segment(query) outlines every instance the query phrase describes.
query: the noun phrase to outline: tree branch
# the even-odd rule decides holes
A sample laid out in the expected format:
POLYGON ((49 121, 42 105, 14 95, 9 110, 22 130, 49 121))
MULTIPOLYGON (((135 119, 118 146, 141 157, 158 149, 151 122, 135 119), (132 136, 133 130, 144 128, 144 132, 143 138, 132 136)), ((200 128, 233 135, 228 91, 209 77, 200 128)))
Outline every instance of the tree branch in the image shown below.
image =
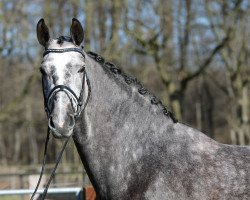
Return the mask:
POLYGON ((228 35, 213 49, 210 54, 201 64, 198 69, 198 70, 193 73, 188 75, 181 80, 181 87, 186 88, 187 84, 192 80, 198 76, 205 71, 205 70, 209 65, 212 61, 214 57, 228 42, 230 37, 229 36, 229 32, 228 35))

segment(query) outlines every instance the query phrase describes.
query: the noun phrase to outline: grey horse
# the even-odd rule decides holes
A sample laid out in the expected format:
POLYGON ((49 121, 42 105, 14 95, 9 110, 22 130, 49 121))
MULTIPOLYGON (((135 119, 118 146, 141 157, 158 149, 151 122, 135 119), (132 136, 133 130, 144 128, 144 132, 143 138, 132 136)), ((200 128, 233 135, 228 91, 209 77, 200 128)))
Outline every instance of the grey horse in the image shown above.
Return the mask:
POLYGON ((72 137, 87 173, 97 193, 97 199, 124 200, 132 199, 167 200, 210 200, 214 199, 227 200, 245 200, 250 199, 250 147, 227 145, 216 142, 197 130, 178 122, 167 108, 162 105, 161 101, 144 88, 136 79, 126 75, 112 63, 106 61, 100 56, 92 52, 86 53, 81 45, 84 38, 84 31, 78 19, 73 19, 70 31, 71 37, 60 36, 56 39, 51 39, 48 28, 42 18, 37 25, 37 35, 39 43, 46 48, 41 67, 45 105, 51 130, 55 137, 60 138, 72 137))

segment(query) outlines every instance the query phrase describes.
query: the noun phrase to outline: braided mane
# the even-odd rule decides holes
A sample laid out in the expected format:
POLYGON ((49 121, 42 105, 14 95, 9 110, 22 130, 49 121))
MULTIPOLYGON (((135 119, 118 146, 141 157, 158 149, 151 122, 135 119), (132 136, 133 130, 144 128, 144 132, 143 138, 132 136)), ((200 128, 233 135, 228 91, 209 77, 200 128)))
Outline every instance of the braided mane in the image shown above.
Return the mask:
POLYGON ((162 110, 164 115, 171 118, 174 123, 177 123, 178 121, 175 117, 173 113, 164 105, 162 103, 159 99, 148 91, 136 78, 129 76, 126 74, 119 68, 114 64, 110 62, 106 62, 104 58, 101 56, 93 52, 87 52, 88 56, 89 56, 96 61, 104 68, 107 70, 111 71, 114 74, 122 77, 125 82, 129 85, 133 84, 133 85, 137 86, 138 90, 139 93, 144 96, 146 95, 150 97, 151 99, 151 104, 160 106, 162 110))

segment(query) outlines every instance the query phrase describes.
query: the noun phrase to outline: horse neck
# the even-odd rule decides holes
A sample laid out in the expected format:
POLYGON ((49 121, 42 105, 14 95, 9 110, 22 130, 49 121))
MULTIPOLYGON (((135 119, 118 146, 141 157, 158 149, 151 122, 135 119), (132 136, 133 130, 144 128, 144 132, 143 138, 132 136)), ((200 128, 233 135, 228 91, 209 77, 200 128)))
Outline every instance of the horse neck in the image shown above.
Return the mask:
MULTIPOLYGON (((91 97, 89 102, 83 115, 85 122, 88 121, 86 133, 87 138, 100 133, 103 136, 102 132, 92 129, 94 127, 109 127, 110 129, 106 136, 110 133, 116 133, 125 126, 129 125, 133 130, 133 126, 137 126, 138 121, 151 120, 157 121, 158 119, 160 125, 165 124, 172 124, 175 120, 171 115, 163 114, 166 109, 160 102, 158 105, 152 105, 152 99, 153 95, 149 94, 143 94, 139 92, 142 86, 137 82, 129 85, 125 79, 129 76, 114 73, 106 66, 103 63, 100 56, 96 57, 100 59, 98 63, 93 59, 87 57, 86 72, 90 81, 91 89, 91 97), (133 118, 133 123, 126 124, 129 118, 133 118), (118 125, 117 130, 112 126, 118 125)), ((88 91, 86 87, 84 91, 88 91)))
POLYGON ((77 149, 92 183, 98 192, 104 193, 108 191, 107 185, 112 185, 112 178, 116 177, 125 182, 123 175, 125 166, 135 162, 137 158, 139 159, 143 151, 148 153, 142 146, 150 136, 150 130, 155 131, 157 127, 161 127, 161 132, 165 131, 167 126, 173 123, 171 119, 164 116, 162 110, 159 106, 151 105, 150 100, 138 92, 138 85, 131 86, 126 83, 121 75, 115 75, 106 68, 90 58, 87 57, 86 72, 90 81, 91 89, 91 97, 85 111, 82 114, 81 119, 76 125, 76 129, 74 133, 74 138, 77 149), (106 177, 109 173, 119 173, 114 176, 106 177), (123 154, 124 151, 128 153, 123 154))

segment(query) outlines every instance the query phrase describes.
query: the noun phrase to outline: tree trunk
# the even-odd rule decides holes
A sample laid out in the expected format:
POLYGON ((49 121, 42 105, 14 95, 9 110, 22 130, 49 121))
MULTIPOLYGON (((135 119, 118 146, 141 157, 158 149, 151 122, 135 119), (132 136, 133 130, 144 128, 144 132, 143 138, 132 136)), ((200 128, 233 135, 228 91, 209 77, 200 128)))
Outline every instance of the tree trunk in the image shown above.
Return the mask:
POLYGON ((94 17, 92 16, 94 12, 93 3, 94 2, 90 0, 86 0, 85 7, 84 6, 85 18, 85 43, 84 45, 88 52, 90 49, 91 42, 91 38, 94 39, 96 38, 93 38, 94 32, 93 25, 94 27, 94 17))
MULTIPOLYGON (((6 146, 4 142, 3 136, 3 132, 0 134, 0 145, 1 155, 0 153, 1 159, 1 164, 3 165, 7 165, 7 157, 5 156, 7 156, 6 152, 7 154, 7 150, 6 146)), ((3 131, 3 130, 1 123, 0 124, 0 130, 3 131)))

